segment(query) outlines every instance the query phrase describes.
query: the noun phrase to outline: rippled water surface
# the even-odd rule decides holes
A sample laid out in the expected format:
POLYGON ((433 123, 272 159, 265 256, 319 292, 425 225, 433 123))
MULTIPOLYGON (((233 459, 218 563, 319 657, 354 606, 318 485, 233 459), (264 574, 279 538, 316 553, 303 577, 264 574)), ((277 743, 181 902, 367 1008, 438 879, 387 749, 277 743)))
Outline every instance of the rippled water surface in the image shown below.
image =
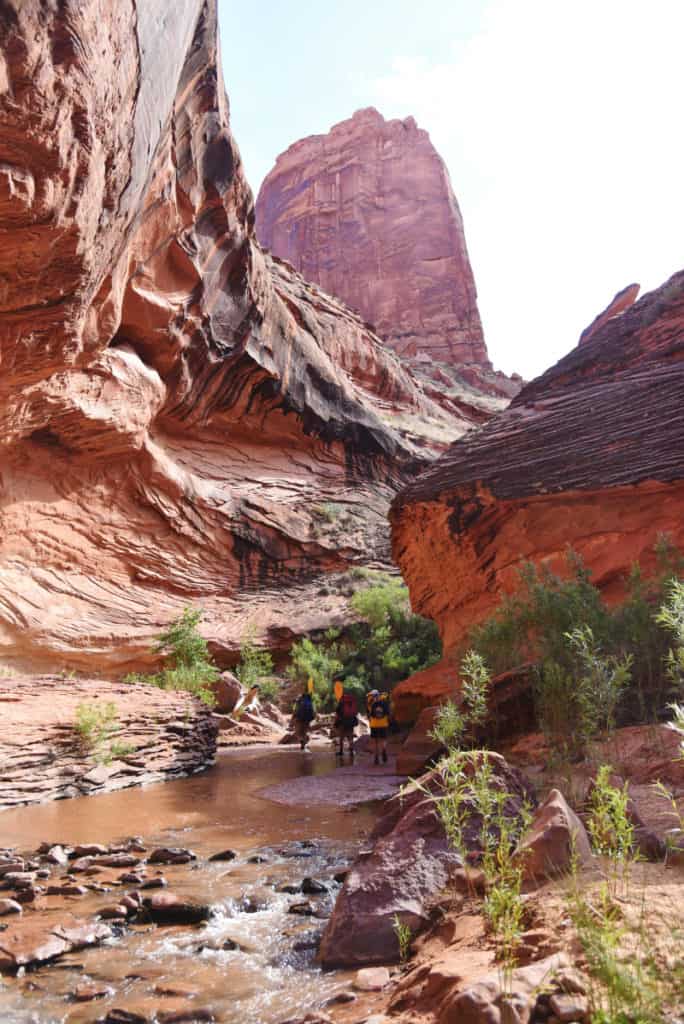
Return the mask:
MULTIPOLYGON (((172 891, 215 906, 216 914, 206 925, 195 927, 134 926, 102 947, 67 956, 56 966, 45 967, 7 982, 0 992, 0 1020, 6 1024, 91 1024, 113 1007, 135 1010, 149 1019, 192 1006, 209 1011, 226 1024, 273 1024, 321 1004, 350 979, 342 973, 322 973, 315 965, 315 948, 338 888, 332 877, 351 860, 364 833, 372 826, 376 813, 370 808, 344 808, 336 806, 285 807, 256 795, 264 787, 286 779, 335 770, 330 753, 303 755, 295 751, 245 750, 222 756, 215 768, 199 776, 139 789, 15 810, 0 815, 0 845, 34 850, 43 840, 62 843, 107 842, 127 836, 142 835, 147 845, 188 846, 198 854, 198 863, 162 868, 172 891), (299 884, 308 875, 329 884, 328 896, 309 897, 278 892, 282 884, 299 884), (71 995, 78 986, 92 983, 112 989, 112 995, 92 1003, 76 1004, 71 995), (291 905, 308 899, 317 916, 299 917, 288 912, 291 905), (208 856, 229 847, 238 853, 234 861, 207 863, 208 856)), ((92 916, 99 907, 114 903, 125 887, 106 894, 93 894, 75 901, 66 909, 80 916, 92 916)), ((64 914, 64 900, 50 911, 50 899, 44 914, 64 914)))

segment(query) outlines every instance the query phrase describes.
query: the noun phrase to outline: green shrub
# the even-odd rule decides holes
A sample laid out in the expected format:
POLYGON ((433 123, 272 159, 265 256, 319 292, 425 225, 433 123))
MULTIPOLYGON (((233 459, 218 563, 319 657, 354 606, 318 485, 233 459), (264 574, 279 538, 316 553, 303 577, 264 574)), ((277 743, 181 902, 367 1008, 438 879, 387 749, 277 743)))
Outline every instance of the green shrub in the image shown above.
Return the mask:
POLYGON ((412 937, 412 933, 410 927, 402 922, 398 914, 395 914, 393 918, 393 929, 397 937, 400 961, 403 963, 407 961, 410 955, 410 950, 412 937))
POLYGON ((132 745, 120 742, 115 739, 120 731, 117 706, 114 702, 98 703, 81 702, 77 705, 74 728, 83 744, 98 764, 108 764, 115 758, 127 755, 135 749, 132 745))
POLYGON ((339 630, 329 630, 320 638, 307 637, 293 644, 288 675, 302 684, 312 677, 317 706, 328 710, 334 705, 333 684, 336 679, 342 680, 346 690, 354 693, 361 702, 370 688, 387 690, 416 671, 435 663, 441 655, 441 646, 436 626, 432 621, 411 613, 407 589, 400 580, 388 575, 364 570, 354 573, 354 577, 369 583, 352 596, 351 605, 362 621, 355 623, 342 634, 339 630))
POLYGON ((493 616, 471 632, 470 643, 496 674, 532 661, 533 680, 538 719, 555 746, 578 753, 597 732, 622 724, 660 718, 679 678, 684 680, 684 653, 680 656, 675 648, 668 656, 668 631, 676 632, 677 624, 684 620, 684 585, 674 579, 673 572, 682 565, 681 559, 666 539, 660 538, 656 546, 658 570, 652 579, 646 579, 637 565, 630 573, 625 601, 618 608, 608 609, 580 557, 568 549, 566 577, 528 563, 520 571, 520 585, 514 594, 506 598, 493 616), (654 614, 668 594, 670 604, 658 615, 654 614))
POLYGON ((439 707, 435 718, 435 722, 430 734, 433 739, 449 751, 454 751, 460 748, 467 728, 467 721, 460 709, 453 701, 448 701, 439 707))
POLYGON ((461 663, 462 692, 463 702, 461 708, 452 701, 448 701, 439 708, 435 718, 435 723, 430 735, 450 752, 457 750, 461 745, 467 732, 482 724, 486 720, 488 695, 491 681, 490 674, 481 655, 471 650, 466 653, 461 663))
POLYGON ((483 909, 496 941, 503 991, 510 994, 513 971, 517 962, 517 950, 523 930, 524 904, 522 894, 522 866, 515 860, 514 852, 519 839, 529 824, 531 816, 528 806, 521 808, 494 773, 489 751, 474 750, 468 752, 454 751, 439 764, 441 789, 436 795, 417 784, 435 803, 449 843, 465 864, 472 861, 471 850, 480 850, 487 891, 483 909))
POLYGON ((677 579, 673 579, 668 582, 666 590, 666 598, 654 620, 669 633, 674 636, 675 646, 669 648, 664 660, 665 673, 671 687, 672 696, 678 697, 684 693, 684 581, 677 579))
POLYGON ((317 707, 331 706, 334 682, 343 670, 342 647, 339 641, 339 632, 331 629, 327 631, 324 637, 318 643, 307 637, 294 643, 290 652, 291 662, 287 670, 288 676, 304 687, 310 677, 313 681, 314 690, 313 694, 314 702, 317 707))
POLYGON ((273 678, 273 660, 269 653, 256 645, 254 641, 254 632, 250 629, 243 638, 240 650, 241 658, 240 662, 236 668, 236 675, 242 684, 248 689, 258 686, 263 696, 268 700, 272 700, 277 697, 279 690, 279 682, 273 678))
POLYGON ((176 690, 188 692, 212 708, 216 702, 211 686, 219 678, 219 671, 211 659, 206 641, 199 632, 198 626, 202 616, 202 611, 186 607, 180 617, 172 622, 158 638, 153 648, 153 653, 166 655, 172 662, 158 673, 151 675, 131 674, 125 677, 125 681, 133 683, 144 683, 168 690, 176 690))

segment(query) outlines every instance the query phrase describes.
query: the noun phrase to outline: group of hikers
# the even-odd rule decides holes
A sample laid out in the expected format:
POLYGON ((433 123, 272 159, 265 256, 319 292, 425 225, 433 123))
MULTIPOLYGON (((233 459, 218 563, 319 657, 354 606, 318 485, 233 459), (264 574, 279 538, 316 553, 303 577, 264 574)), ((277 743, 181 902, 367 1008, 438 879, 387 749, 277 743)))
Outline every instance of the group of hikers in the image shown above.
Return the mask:
MULTIPOLYGON (((374 689, 367 694, 366 705, 374 756, 374 765, 387 762, 387 737, 390 721, 390 695, 374 689)), ((355 730, 359 723, 358 705, 356 696, 349 692, 342 690, 337 701, 334 724, 334 731, 338 742, 336 756, 343 764, 345 740, 348 748, 350 763, 354 762, 354 746, 355 730)), ((307 748, 310 727, 316 716, 312 695, 306 688, 296 701, 293 714, 294 731, 303 752, 307 748)))

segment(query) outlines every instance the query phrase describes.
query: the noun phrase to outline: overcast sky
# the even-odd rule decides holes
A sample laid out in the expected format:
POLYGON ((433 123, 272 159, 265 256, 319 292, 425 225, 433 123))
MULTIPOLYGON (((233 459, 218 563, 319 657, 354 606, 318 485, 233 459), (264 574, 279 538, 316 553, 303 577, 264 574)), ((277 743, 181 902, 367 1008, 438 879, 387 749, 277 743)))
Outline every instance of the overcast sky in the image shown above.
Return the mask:
POLYGON ((622 287, 635 280, 647 291, 684 266, 684 59, 684 0, 391 0, 295 0, 260 0, 249 14, 234 0, 219 0, 224 74, 231 105, 232 124, 254 193, 280 152, 302 136, 326 131, 361 107, 375 105, 385 117, 415 116, 446 161, 463 215, 490 357, 498 368, 532 378, 575 345, 580 332, 622 287))

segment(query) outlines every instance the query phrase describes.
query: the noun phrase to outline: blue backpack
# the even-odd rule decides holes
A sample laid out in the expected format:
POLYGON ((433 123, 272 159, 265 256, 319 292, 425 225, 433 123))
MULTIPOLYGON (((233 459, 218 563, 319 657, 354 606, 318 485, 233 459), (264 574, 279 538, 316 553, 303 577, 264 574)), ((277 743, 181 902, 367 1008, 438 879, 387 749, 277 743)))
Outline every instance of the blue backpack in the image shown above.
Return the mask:
POLYGON ((310 722, 315 716, 312 700, 310 694, 303 694, 298 698, 295 710, 295 717, 302 722, 310 722))

